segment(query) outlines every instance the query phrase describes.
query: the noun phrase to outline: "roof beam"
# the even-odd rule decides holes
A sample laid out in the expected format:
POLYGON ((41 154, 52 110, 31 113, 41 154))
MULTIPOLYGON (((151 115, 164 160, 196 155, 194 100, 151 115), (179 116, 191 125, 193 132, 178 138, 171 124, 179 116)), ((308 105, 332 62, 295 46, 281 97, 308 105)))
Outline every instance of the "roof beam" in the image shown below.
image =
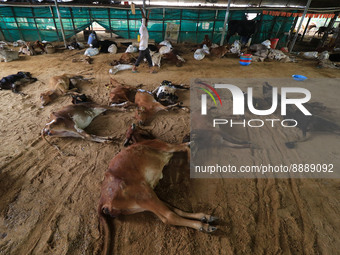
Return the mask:
POLYGON ((59 7, 57 1, 58 0, 54 0, 55 2, 55 4, 58 16, 59 21, 61 28, 62 35, 64 43, 65 48, 67 48, 67 44, 65 34, 63 25, 60 13, 59 7))
POLYGON ((230 10, 230 8, 231 0, 228 0, 228 6, 226 12, 224 24, 222 33, 221 38, 220 45, 221 47, 224 43, 225 35, 228 23, 228 18, 230 10))
POLYGON ((293 40, 291 44, 290 45, 289 49, 289 53, 291 53, 298 37, 298 33, 302 25, 304 19, 308 10, 312 0, 308 0, 307 5, 306 5, 303 13, 302 18, 299 24, 298 28, 296 32, 293 40))

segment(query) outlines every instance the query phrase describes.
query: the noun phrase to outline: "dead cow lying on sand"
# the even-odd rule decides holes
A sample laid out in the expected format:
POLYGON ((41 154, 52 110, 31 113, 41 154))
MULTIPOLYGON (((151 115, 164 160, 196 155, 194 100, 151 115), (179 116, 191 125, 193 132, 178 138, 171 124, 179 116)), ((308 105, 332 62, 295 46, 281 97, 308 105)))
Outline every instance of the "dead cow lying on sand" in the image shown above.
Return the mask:
MULTIPOLYGON (((93 119, 102 113, 108 110, 123 111, 123 110, 110 107, 106 106, 99 105, 94 103, 80 103, 78 104, 65 106, 60 110, 51 114, 50 118, 50 122, 45 125, 41 132, 41 135, 44 140, 51 145, 52 145, 46 138, 45 136, 62 137, 71 137, 80 138, 100 143, 113 141, 114 137, 105 137, 88 134, 83 130, 88 126, 89 126, 93 119)), ((60 152, 59 148, 55 146, 59 151, 60 152)))
POLYGON ((31 73, 27 72, 19 72, 16 74, 10 75, 2 78, 0 81, 0 90, 12 90, 12 92, 17 93, 22 95, 26 95, 23 93, 18 91, 18 87, 26 83, 32 83, 38 80, 32 76, 31 73))
POLYGON ((157 112, 164 110, 166 111, 172 108, 180 105, 180 103, 173 104, 171 105, 165 106, 160 103, 156 101, 152 93, 144 90, 138 90, 135 97, 135 102, 138 107, 136 111, 136 113, 135 117, 139 124, 144 125, 148 124, 154 117, 157 112))
POLYGON ((132 104, 133 106, 135 99, 135 95, 137 91, 137 88, 141 87, 139 86, 134 87, 136 88, 129 87, 131 86, 126 86, 111 78, 110 81, 110 85, 114 87, 111 91, 109 96, 110 100, 109 105, 114 106, 128 106, 132 104))
POLYGON ((228 53, 229 50, 228 50, 226 46, 217 46, 219 47, 211 48, 210 50, 210 54, 213 56, 220 58, 224 57, 226 53, 228 53))
MULTIPOLYGON (((110 106, 121 106, 125 107, 130 106, 137 106, 136 115, 135 115, 138 122, 143 125, 151 121, 156 113, 162 110, 167 110, 172 108, 178 106, 180 107, 180 103, 176 103, 172 102, 173 104, 165 106, 156 100, 152 92, 144 90, 132 88, 127 86, 122 85, 113 79, 109 82, 116 87, 110 92, 110 106)), ((174 86, 173 89, 170 93, 174 93, 176 88, 174 86)), ((181 89, 187 89, 186 87, 180 86, 181 89)), ((153 92, 157 92, 162 85, 153 92)), ((165 93, 164 88, 161 92, 165 93)), ((184 106, 180 108, 186 109, 184 106)), ((175 95, 171 98, 173 99, 175 95)))
POLYGON ((77 80, 87 80, 89 79, 85 79, 81 76, 75 76, 63 74, 63 75, 51 77, 49 81, 49 87, 51 90, 45 92, 40 95, 42 106, 45 106, 57 98, 57 97, 68 94, 75 95, 80 94, 76 92, 77 90, 76 86, 77 82, 77 80))
POLYGON ((172 207, 161 201, 153 190, 162 177, 162 171, 164 166, 168 164, 174 153, 179 152, 185 152, 189 153, 188 143, 176 144, 170 144, 157 139, 140 141, 123 150, 113 158, 109 164, 109 168, 105 174, 105 178, 102 184, 100 200, 98 208, 99 220, 101 228, 104 232, 104 250, 103 254, 110 254, 111 250, 110 240, 111 234, 109 222, 109 217, 116 217, 120 215, 128 215, 146 211, 150 211, 157 215, 165 224, 190 227, 208 233, 214 232, 217 228, 210 225, 215 222, 217 218, 207 214, 201 213, 188 213, 172 207))

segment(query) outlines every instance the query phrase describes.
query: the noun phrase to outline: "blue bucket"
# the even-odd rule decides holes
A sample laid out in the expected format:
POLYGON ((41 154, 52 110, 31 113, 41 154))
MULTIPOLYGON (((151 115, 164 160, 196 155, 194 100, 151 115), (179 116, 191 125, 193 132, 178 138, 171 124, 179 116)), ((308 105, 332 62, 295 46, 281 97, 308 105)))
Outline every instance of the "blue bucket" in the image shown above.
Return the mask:
POLYGON ((244 54, 240 56, 240 61, 239 61, 241 65, 246 66, 247 66, 251 64, 252 56, 251 54, 244 54))

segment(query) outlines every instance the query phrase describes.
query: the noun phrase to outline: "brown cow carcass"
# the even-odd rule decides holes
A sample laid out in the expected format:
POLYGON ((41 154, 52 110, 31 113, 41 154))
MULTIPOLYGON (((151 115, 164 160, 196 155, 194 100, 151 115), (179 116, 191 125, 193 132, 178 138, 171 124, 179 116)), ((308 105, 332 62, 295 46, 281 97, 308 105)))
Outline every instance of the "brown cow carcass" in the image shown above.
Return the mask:
POLYGON ((136 143, 123 150, 112 159, 102 184, 100 200, 98 208, 99 219, 102 232, 104 232, 104 254, 110 254, 111 244, 110 245, 111 230, 109 222, 109 217, 116 217, 120 215, 128 215, 146 211, 150 211, 157 215, 163 223, 172 225, 188 227, 208 233, 214 232, 217 228, 211 225, 218 219, 216 217, 203 213, 188 213, 172 207, 161 201, 153 190, 163 176, 162 171, 164 166, 168 164, 174 153, 179 152, 185 152, 189 153, 188 143, 178 144, 171 144, 158 140, 146 140, 136 143))

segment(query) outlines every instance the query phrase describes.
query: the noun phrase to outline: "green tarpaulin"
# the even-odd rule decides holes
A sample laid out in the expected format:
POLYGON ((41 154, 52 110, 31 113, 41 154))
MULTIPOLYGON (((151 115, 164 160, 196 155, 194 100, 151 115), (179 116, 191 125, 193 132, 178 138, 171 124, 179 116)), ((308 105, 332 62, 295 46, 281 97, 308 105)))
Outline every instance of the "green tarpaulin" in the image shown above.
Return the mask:
MULTIPOLYGON (((226 10, 179 9, 165 8, 153 8, 151 13, 148 27, 150 38, 158 42, 164 39, 167 23, 180 24, 180 29, 178 42, 191 42, 198 43, 202 42, 205 35, 208 35, 216 43, 220 42, 226 10)), ((62 40, 60 26, 55 7, 43 6, 45 7, 22 7, 0 6, 0 37, 7 41, 15 41, 21 39, 27 41, 41 40, 52 41, 58 41, 62 40)), ((66 39, 90 26, 91 22, 97 22, 106 29, 124 38, 137 38, 141 16, 139 9, 134 16, 130 9, 118 8, 64 7, 59 7, 65 31, 66 39)), ((289 31, 291 27, 293 18, 281 17, 275 17, 264 15, 262 19, 260 28, 254 38, 255 42, 259 42, 272 37, 279 38, 282 45, 286 38, 285 33, 289 31)), ((230 11, 229 20, 245 20, 247 11, 230 11)), ((260 21, 261 15, 255 18, 260 21)))

